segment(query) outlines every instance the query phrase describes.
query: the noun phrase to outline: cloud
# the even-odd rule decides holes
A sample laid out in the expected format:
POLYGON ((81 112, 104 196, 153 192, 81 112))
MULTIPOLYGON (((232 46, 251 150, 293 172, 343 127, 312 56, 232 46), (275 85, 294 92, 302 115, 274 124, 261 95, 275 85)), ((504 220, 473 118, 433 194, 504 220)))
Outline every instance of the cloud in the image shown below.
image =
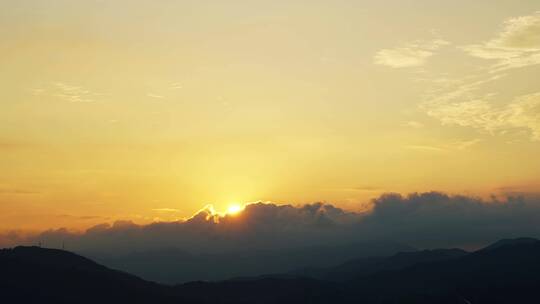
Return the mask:
POLYGON ((79 216, 67 214, 61 214, 56 216, 63 218, 68 218, 80 220, 94 220, 99 219, 104 220, 102 219, 107 219, 107 217, 97 216, 91 215, 87 215, 79 216))
POLYGON ((424 65, 427 59, 433 56, 435 51, 441 47, 450 44, 449 42, 441 39, 437 39, 429 41, 420 40, 407 44, 403 46, 391 49, 383 49, 377 52, 374 58, 374 63, 376 64, 388 66, 394 68, 401 68, 416 67, 424 65))
POLYGON ((21 244, 35 245, 32 240, 36 237, 36 233, 26 232, 22 231, 12 230, 13 231, 8 231, 0 233, 0 248, 5 247, 10 247, 15 246, 21 244))
POLYGON ((72 250, 83 252, 96 252, 114 254, 154 250, 161 248, 179 248, 188 252, 200 254, 213 254, 238 251, 282 250, 306 246, 331 245, 369 240, 391 240, 422 247, 435 247, 464 246, 472 244, 481 245, 500 238, 524 236, 540 237, 540 197, 527 197, 511 196, 501 200, 495 198, 488 200, 460 195, 454 196, 436 192, 428 192, 404 196, 397 194, 385 194, 372 201, 373 208, 369 212, 359 213, 346 211, 329 204, 317 203, 302 206, 278 205, 271 203, 256 203, 247 205, 242 213, 235 215, 218 215, 209 208, 205 208, 187 220, 182 221, 153 223, 148 225, 138 225, 128 221, 119 221, 112 224, 103 224, 93 227, 82 233, 70 232, 64 229, 47 231, 25 241, 32 243, 42 241, 52 246, 67 243, 72 250))
POLYGON ((423 123, 415 121, 408 121, 403 124, 404 126, 417 129, 423 128, 425 125, 423 123))
POLYGON ((483 140, 479 139, 472 139, 470 140, 461 140, 452 142, 450 145, 455 147, 456 149, 461 150, 465 150, 481 142, 483 140))
POLYGON ((160 99, 166 98, 164 96, 152 93, 148 93, 145 95, 151 98, 160 99))
POLYGON ((497 63, 492 67, 492 72, 533 65, 540 64, 540 12, 536 12, 535 14, 509 19, 505 21, 503 29, 499 32, 495 38, 480 44, 476 44, 460 47, 465 51, 472 56, 484 59, 497 60, 497 63))
MULTIPOLYGON (((438 119, 443 125, 467 127, 493 135, 516 134, 528 134, 530 139, 534 141, 540 141, 540 92, 530 91, 511 97, 497 98, 498 92, 481 92, 489 85, 494 86, 494 82, 503 82, 505 78, 513 76, 510 70, 540 64, 540 11, 530 15, 512 18, 505 21, 502 28, 492 39, 480 43, 458 47, 472 56, 486 60, 486 64, 479 69, 473 74, 457 79, 450 79, 446 73, 442 78, 430 77, 422 80, 434 84, 434 88, 425 93, 425 101, 419 106, 428 116, 438 119)), ((464 146, 466 148, 476 143, 464 146)))
POLYGON ((179 82, 174 82, 176 83, 171 83, 169 88, 172 90, 176 90, 181 89, 183 88, 183 84, 179 82))
POLYGON ((156 208, 151 210, 154 210, 152 211, 161 212, 180 212, 180 210, 179 209, 169 208, 156 208))
POLYGON ((56 87, 57 91, 54 95, 66 101, 71 102, 84 103, 93 102, 94 98, 97 94, 91 92, 79 86, 75 86, 67 84, 63 82, 57 82, 53 84, 56 87))
POLYGON ((477 139, 470 139, 468 140, 460 140, 450 141, 446 143, 438 145, 409 145, 405 146, 406 149, 417 150, 421 151, 434 152, 446 152, 460 150, 465 150, 477 144, 483 140, 477 139))
POLYGON ((490 241, 505 237, 530 236, 536 237, 540 236, 540 225, 537 220, 540 215, 540 199, 532 197, 528 199, 520 197, 509 197, 504 200, 493 199, 488 201, 477 198, 457 195, 453 196, 436 192, 413 194, 406 197, 396 194, 386 194, 374 200, 374 208, 370 216, 364 219, 362 225, 370 229, 375 237, 385 237, 396 235, 401 241, 431 246, 440 246, 474 244, 490 241))
POLYGON ((192 217, 183 221, 153 223, 148 225, 137 225, 128 221, 119 221, 112 224, 102 224, 91 228, 81 234, 70 232, 64 229, 46 231, 37 238, 51 244, 69 243, 72 249, 84 252, 98 251, 116 253, 136 250, 140 251, 181 246, 185 250, 196 253, 215 253, 236 250, 271 250, 328 243, 342 242, 352 238, 350 230, 344 229, 358 220, 359 214, 346 211, 328 204, 316 203, 298 207, 287 205, 279 206, 274 204, 257 203, 247 205, 239 215, 219 215, 210 208, 202 209, 192 217))
POLYGON ((488 93, 482 95, 478 93, 483 86, 503 79, 508 75, 484 73, 465 77, 461 79, 446 79, 433 81, 437 86, 426 94, 426 100, 420 105, 420 109, 424 111, 428 116, 438 119, 443 125, 469 127, 493 135, 500 135, 512 132, 528 133, 531 140, 540 141, 540 92, 535 92, 515 97, 509 100, 493 101, 498 94, 488 93))
POLYGON ((493 134, 502 134, 514 130, 523 130, 528 131, 531 135, 531 139, 536 141, 540 140, 540 92, 521 96, 514 99, 508 103, 498 106, 493 105, 492 103, 484 99, 479 99, 467 101, 449 102, 432 102, 423 106, 429 116, 439 119, 443 125, 455 125, 474 128, 480 130, 493 134))
POLYGON ((407 149, 424 151, 439 152, 443 152, 448 151, 444 148, 435 146, 423 145, 408 145, 404 147, 407 149))
POLYGON ((107 94, 93 92, 90 90, 81 86, 75 85, 60 81, 56 81, 58 82, 49 83, 42 87, 29 89, 30 93, 34 96, 39 97, 47 96, 51 97, 55 97, 68 102, 79 103, 88 103, 95 102, 101 97, 107 94))
POLYGON ((382 190, 381 188, 376 186, 371 186, 367 185, 365 186, 360 186, 349 188, 345 188, 352 191, 378 191, 382 190))

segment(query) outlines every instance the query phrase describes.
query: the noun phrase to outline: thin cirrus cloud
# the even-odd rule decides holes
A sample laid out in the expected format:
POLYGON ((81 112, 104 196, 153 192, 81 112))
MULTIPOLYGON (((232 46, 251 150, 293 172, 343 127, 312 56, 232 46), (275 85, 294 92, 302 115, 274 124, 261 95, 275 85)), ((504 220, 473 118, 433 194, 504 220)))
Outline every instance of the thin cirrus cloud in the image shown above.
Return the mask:
MULTIPOLYGON (((517 97, 503 105, 495 105, 487 99, 480 98, 466 101, 445 101, 437 100, 427 103, 422 106, 428 115, 437 119, 444 125, 455 125, 465 127, 469 127, 495 135, 517 130, 524 130, 530 132, 530 138, 535 141, 540 141, 540 93, 535 93, 517 97)), ((461 98, 464 96, 455 96, 461 98)))
POLYGON ((166 97, 165 96, 152 93, 147 93, 146 96, 152 98, 158 99, 162 99, 166 97))
POLYGON ((505 70, 533 65, 540 64, 540 12, 536 12, 535 14, 508 19, 504 23, 503 29, 498 33, 496 37, 483 43, 460 47, 470 55, 478 58, 496 60, 496 64, 492 68, 491 72, 496 72, 505 70))
POLYGON ((406 149, 413 150, 429 152, 453 152, 461 150, 466 150, 479 143, 483 140, 476 138, 475 139, 450 141, 450 142, 440 145, 409 145, 405 146, 406 149))
POLYGON ((443 152, 448 151, 444 148, 435 146, 423 145, 409 145, 405 146, 406 149, 424 151, 439 152, 443 152))
POLYGON ((426 63, 427 59, 433 56, 437 50, 443 46, 451 44, 448 41, 440 39, 436 39, 428 41, 420 40, 395 48, 383 49, 377 52, 374 57, 374 63, 377 64, 387 66, 394 68, 405 68, 422 66, 426 63))
POLYGON ((74 102, 81 103, 91 102, 95 101, 94 98, 96 94, 90 91, 79 86, 75 86, 71 85, 61 82, 57 82, 53 84, 56 87, 57 91, 55 94, 55 96, 69 102, 74 102))
POLYGON ((117 222, 112 225, 102 224, 89 229, 83 233, 73 233, 64 229, 47 231, 37 236, 24 239, 13 234, 1 237, 4 242, 19 243, 27 242, 34 243, 41 241, 54 247, 65 242, 73 250, 80 252, 123 253, 174 247, 200 254, 227 252, 238 250, 276 250, 296 248, 304 246, 332 245, 376 239, 396 241, 420 247, 439 247, 481 245, 505 237, 529 236, 540 237, 540 226, 537 220, 540 216, 540 198, 532 194, 510 196, 504 199, 485 200, 473 197, 432 192, 403 195, 395 194, 384 194, 373 200, 370 211, 358 213, 344 210, 329 204, 317 203, 298 206, 263 203, 248 204, 239 215, 219 215, 205 208, 191 218, 182 221, 154 223, 147 225, 138 225, 131 222, 117 222))
POLYGON ((429 81, 436 86, 425 93, 426 100, 420 105, 420 109, 429 116, 436 119, 444 126, 457 126, 471 128, 492 135, 526 133, 529 138, 534 141, 540 141, 540 92, 525 92, 508 97, 498 98, 499 92, 481 92, 489 85, 510 81, 511 70, 524 67, 540 64, 540 12, 530 15, 511 18, 505 21, 501 31, 493 38, 485 42, 458 47, 471 56, 485 60, 486 65, 473 74, 457 79, 432 77, 429 81))
MULTIPOLYGON (((540 64, 540 11, 533 14, 507 19, 498 34, 493 38, 484 42, 457 47, 471 56, 486 60, 487 66, 481 69, 477 70, 475 74, 456 79, 445 77, 431 77, 427 80, 436 86, 432 89, 428 90, 425 95, 425 101, 420 104, 420 109, 427 115, 440 121, 441 125, 467 127, 493 135, 507 134, 511 132, 527 132, 532 141, 540 141, 540 92, 529 92, 495 102, 496 92, 480 93, 486 85, 505 80, 508 75, 501 73, 513 69, 536 65, 540 64)), ((403 68, 423 66, 436 51, 450 42, 440 39, 428 41, 421 40, 393 49, 383 49, 377 52, 374 58, 374 63, 394 68, 403 68)), ((444 148, 429 146, 407 146, 411 149, 439 151, 444 151, 444 148)), ((413 128, 422 128, 415 122, 408 122, 404 125, 413 128)))
POLYGON ((88 89, 81 86, 69 84, 65 82, 58 81, 39 88, 35 88, 30 90, 32 95, 38 97, 47 96, 56 98, 65 101, 75 103, 91 103, 96 101, 100 97, 104 95, 104 94, 94 92, 88 89))
POLYGON ((403 126, 404 126, 416 129, 424 128, 426 126, 422 123, 417 121, 408 121, 403 124, 403 126))
POLYGON ((152 211, 160 212, 171 213, 180 212, 180 210, 179 209, 169 208, 154 208, 156 209, 152 209, 152 211))

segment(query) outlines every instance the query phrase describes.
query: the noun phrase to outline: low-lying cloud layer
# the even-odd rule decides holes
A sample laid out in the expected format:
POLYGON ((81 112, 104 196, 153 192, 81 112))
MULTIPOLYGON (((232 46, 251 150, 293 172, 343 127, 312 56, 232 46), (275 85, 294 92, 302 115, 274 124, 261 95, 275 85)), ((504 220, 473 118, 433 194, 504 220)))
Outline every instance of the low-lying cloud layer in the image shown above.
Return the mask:
POLYGON ((374 201, 374 208, 372 213, 361 221, 360 226, 370 229, 374 237, 389 238, 420 246, 435 247, 464 246, 485 244, 503 238, 526 236, 538 237, 540 233, 540 202, 538 198, 509 197, 504 200, 493 199, 489 201, 466 196, 450 196, 442 193, 432 192, 431 193, 413 194, 406 197, 395 194, 384 195, 374 201))
POLYGON ((104 224, 93 227, 82 234, 72 233, 64 229, 47 231, 34 238, 22 240, 15 234, 3 236, 0 241, 7 245, 19 242, 41 242, 47 246, 58 247, 64 244, 68 249, 83 252, 97 252, 113 254, 175 247, 193 253, 215 253, 257 250, 276 250, 323 245, 332 245, 369 240, 387 240, 396 241, 419 247, 445 247, 482 245, 501 238, 525 236, 540 237, 540 198, 509 197, 504 200, 486 200, 464 196, 452 196, 436 192, 406 195, 386 194, 374 200, 372 209, 364 214, 346 211, 328 204, 316 203, 298 207, 268 203, 256 203, 247 205, 242 213, 235 215, 219 215, 205 208, 186 221, 154 223, 147 225, 137 225, 131 222, 116 222, 112 225, 104 224))

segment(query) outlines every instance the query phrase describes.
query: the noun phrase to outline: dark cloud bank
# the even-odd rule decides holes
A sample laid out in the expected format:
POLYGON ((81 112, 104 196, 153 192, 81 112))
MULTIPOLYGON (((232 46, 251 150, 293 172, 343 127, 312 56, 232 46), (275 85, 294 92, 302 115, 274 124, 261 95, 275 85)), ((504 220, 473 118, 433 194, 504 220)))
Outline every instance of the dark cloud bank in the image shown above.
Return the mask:
POLYGON ((479 246, 504 237, 531 236, 540 236, 540 198, 509 197, 503 200, 486 200, 464 196, 452 196, 436 192, 405 195, 385 194, 373 201, 373 209, 366 213, 349 212, 328 204, 316 203, 299 207, 259 203, 247 205, 243 213, 233 216, 218 216, 205 209, 185 222, 168 222, 139 225, 128 222, 116 222, 112 225, 102 224, 89 229, 83 234, 75 234, 62 229, 45 232, 35 239, 59 247, 63 242, 73 250, 117 252, 175 247, 194 253, 219 252, 254 249, 261 250, 346 243, 351 241, 386 240, 400 242, 419 247, 430 247, 479 246))
MULTIPOLYGON (((540 198, 509 197, 503 200, 492 199, 488 201, 465 196, 452 196, 437 192, 403 195, 386 193, 373 201, 373 209, 366 213, 355 213, 346 211, 328 204, 316 203, 299 207, 258 203, 248 205, 242 213, 234 216, 218 216, 207 210, 203 210, 187 221, 137 225, 130 222, 119 222, 95 226, 82 234, 71 233, 66 230, 52 230, 26 241, 36 243, 40 241, 50 247, 60 247, 64 243, 67 249, 88 255, 110 265, 156 280, 174 282, 195 279, 218 279, 234 275, 251 275, 275 271, 283 271, 290 267, 309 266, 307 261, 330 264, 361 255, 390 254, 412 248, 400 244, 406 244, 417 248, 452 247, 478 247, 499 239, 525 236, 540 237, 540 198), (163 271, 172 265, 182 269, 181 275, 163 271)), ((16 236, 11 235, 10 241, 16 240, 16 236)))
POLYGON ((30 239, 19 239, 16 233, 2 236, 0 246, 15 242, 43 242, 52 247, 59 247, 64 243, 73 250, 119 253, 168 247, 181 248, 192 253, 276 249, 305 246, 336 244, 358 241, 375 240, 389 240, 421 247, 479 246, 501 238, 523 236, 540 236, 540 198, 532 197, 512 196, 502 200, 493 199, 488 201, 468 196, 452 196, 437 192, 403 195, 395 194, 385 194, 373 200, 373 209, 366 213, 349 212, 328 204, 317 203, 299 206, 258 203, 247 205, 242 214, 221 216, 213 214, 208 210, 203 210, 188 220, 181 222, 168 222, 139 225, 123 221, 92 227, 82 234, 72 233, 64 229, 46 231, 30 239))

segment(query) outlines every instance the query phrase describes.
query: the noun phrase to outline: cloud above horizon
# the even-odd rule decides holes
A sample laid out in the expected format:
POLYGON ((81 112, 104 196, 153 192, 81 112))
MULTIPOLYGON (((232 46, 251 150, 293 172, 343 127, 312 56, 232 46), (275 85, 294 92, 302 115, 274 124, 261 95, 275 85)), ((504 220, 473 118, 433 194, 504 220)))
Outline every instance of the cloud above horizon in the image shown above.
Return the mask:
MULTIPOLYGON (((515 92, 509 96, 498 89, 508 82, 515 82, 515 77, 518 68, 524 68, 540 64, 540 11, 532 14, 507 19, 498 32, 493 38, 483 42, 458 47, 468 55, 477 58, 482 59, 480 67, 464 77, 452 78, 445 74, 439 77, 435 76, 429 77, 424 80, 435 85, 425 93, 425 101, 419 105, 420 110, 429 116, 436 119, 444 126, 451 126, 468 127, 492 135, 517 134, 525 134, 533 141, 540 141, 540 93, 530 86, 527 91, 515 92)), ((520 86, 517 81, 515 87, 520 86)))
POLYGON ((503 29, 498 33, 496 37, 480 44, 475 44, 462 47, 462 49, 472 56, 484 59, 493 60, 498 60, 492 71, 498 71, 527 66, 532 65, 540 64, 540 11, 530 15, 522 16, 508 19, 504 23, 503 29))
POLYGON ((128 221, 118 221, 112 224, 103 224, 95 226, 82 233, 76 233, 63 229, 46 231, 36 236, 24 238, 14 232, 0 237, 0 244, 6 246, 18 243, 34 243, 41 242, 47 246, 60 247, 63 243, 71 250, 81 252, 117 254, 139 251, 148 251, 172 247, 198 254, 256 250, 278 250, 309 246, 329 245, 374 240, 389 240, 420 247, 450 247, 483 245, 501 238, 527 236, 540 237, 540 198, 510 196, 503 200, 494 199, 488 200, 460 195, 454 196, 436 192, 403 195, 397 194, 384 194, 372 201, 373 208, 368 212, 357 213, 344 210, 329 204, 315 203, 302 206, 278 205, 271 203, 255 203, 246 205, 244 210, 238 215, 219 215, 207 207, 185 221, 169 222, 158 222, 146 225, 138 225, 128 221))
POLYGON ((437 50, 443 46, 451 44, 448 41, 440 39, 435 39, 428 41, 420 40, 409 43, 399 47, 379 50, 374 57, 374 62, 375 64, 388 66, 394 68, 405 68, 422 66, 426 63, 427 59, 433 56, 436 50, 437 50))
POLYGON ((487 100, 479 99, 467 101, 451 102, 433 102, 423 105, 428 115, 435 118, 439 119, 443 125, 456 125, 465 127, 469 127, 493 134, 503 134, 506 132, 514 130, 524 130, 529 132, 532 140, 540 141, 540 92, 526 95, 517 97, 504 105, 496 106, 487 100))

